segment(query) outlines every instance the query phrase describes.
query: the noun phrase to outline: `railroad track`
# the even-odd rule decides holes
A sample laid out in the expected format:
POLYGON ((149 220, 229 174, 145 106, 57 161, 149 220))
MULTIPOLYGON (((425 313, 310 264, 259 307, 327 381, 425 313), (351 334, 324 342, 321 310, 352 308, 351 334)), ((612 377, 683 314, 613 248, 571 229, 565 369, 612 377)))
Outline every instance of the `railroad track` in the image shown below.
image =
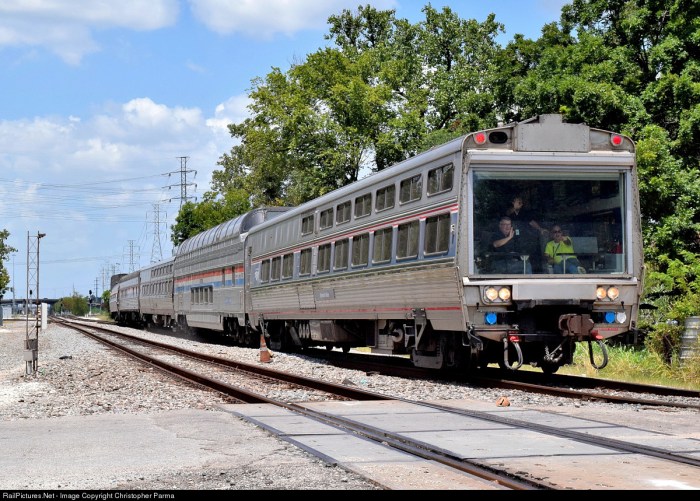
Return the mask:
POLYGON ((525 371, 506 373, 498 369, 490 368, 469 374, 452 372, 446 373, 412 367, 409 361, 402 358, 370 355, 354 353, 344 354, 319 350, 305 350, 306 355, 325 360, 344 368, 374 372, 390 376, 410 378, 423 378, 448 382, 453 381, 488 388, 497 388, 515 390, 583 400, 591 400, 622 404, 692 409, 700 410, 700 391, 679 388, 648 385, 603 379, 561 375, 548 375, 525 371))
MULTIPOLYGON (((343 353, 321 349, 308 349, 303 351, 304 355, 328 361, 339 367, 396 377, 438 380, 448 382, 453 381, 488 388, 496 388, 522 391, 566 398, 622 404, 659 407, 694 409, 700 410, 700 391, 680 388, 634 383, 598 378, 581 377, 568 375, 546 375, 538 372, 522 371, 505 372, 499 369, 488 368, 472 373, 454 372, 442 372, 414 367, 407 358, 356 353, 343 353)), ((111 322, 99 322, 104 325, 111 322)))
POLYGON ((393 438, 384 432, 360 426, 326 413, 308 409, 292 401, 305 402, 321 399, 319 392, 311 395, 307 392, 290 392, 289 385, 293 385, 297 390, 301 388, 323 392, 327 400, 387 400, 386 396, 360 389, 335 384, 208 355, 114 331, 100 325, 85 325, 75 321, 55 320, 60 324, 80 332, 98 341, 189 382, 218 391, 241 403, 265 403, 291 410, 299 414, 311 417, 316 421, 340 428, 422 458, 438 462, 454 469, 482 479, 487 482, 494 482, 506 489, 524 490, 537 489, 551 489, 550 484, 514 479, 510 474, 490 470, 449 457, 438 451, 427 449, 415 441, 393 438), (212 368, 221 377, 220 366, 235 371, 236 384, 246 387, 238 387, 200 371, 212 368), (171 354, 167 363, 163 358, 162 350, 203 363, 198 372, 192 371, 190 362, 179 361, 176 366, 171 354), (248 379, 252 379, 252 385, 258 387, 258 393, 249 390, 251 383, 248 379), (142 345, 139 350, 132 345, 142 345), (278 395, 274 399, 270 395, 278 395))
MULTIPOLYGON (((233 393, 230 384, 222 384, 220 380, 197 374, 190 370, 176 371, 166 367, 162 362, 154 362, 149 355, 148 363, 158 366, 181 377, 223 392, 242 402, 268 403, 308 417, 316 421, 336 427, 430 461, 435 461, 510 489, 557 489, 552 483, 489 468, 478 462, 471 462, 424 441, 411 440, 401 433, 397 433, 308 407, 309 402, 324 400, 393 400, 437 410, 449 414, 551 436, 612 451, 645 456, 691 468, 700 468, 700 459, 689 454, 684 454, 651 446, 568 429, 501 416, 486 412, 455 408, 448 405, 420 403, 370 392, 363 390, 300 377, 250 364, 245 364, 185 350, 162 343, 148 343, 161 349, 173 350, 180 355, 240 371, 253 372, 256 376, 253 385, 258 387, 258 392, 233 393), (283 398, 272 398, 269 391, 258 393, 262 386, 267 390, 274 387, 275 378, 284 385, 291 384, 324 392, 311 398, 307 392, 303 398, 290 397, 286 387, 283 398)), ((126 335, 130 342, 144 344, 144 338, 126 335)), ((104 330, 103 327, 90 326, 88 330, 104 330)), ((207 366, 201 369, 211 373, 211 368, 207 366)), ((279 395, 281 390, 275 390, 271 393, 279 395)), ((69 327, 78 328, 73 322, 69 327)))
POLYGON ((385 397, 358 389, 303 377, 201 353, 123 333, 117 332, 100 325, 82 325, 74 321, 57 321, 62 325, 77 330, 90 337, 106 344, 146 363, 164 370, 180 378, 220 392, 238 401, 248 403, 272 403, 271 399, 262 394, 261 389, 270 394, 285 393, 284 397, 289 401, 322 399, 377 400, 385 397), (221 379, 232 374, 236 376, 234 385, 221 379))
POLYGON ((442 372, 414 367, 407 358, 356 353, 343 353, 321 349, 308 349, 303 351, 304 355, 328 361, 339 367, 396 377, 438 380, 448 382, 453 381, 482 387, 524 391, 558 397, 622 404, 700 410, 700 391, 680 388, 634 383, 598 378, 581 377, 568 375, 545 375, 537 372, 523 371, 515 371, 507 373, 499 369, 489 368, 470 373, 456 372, 442 372))

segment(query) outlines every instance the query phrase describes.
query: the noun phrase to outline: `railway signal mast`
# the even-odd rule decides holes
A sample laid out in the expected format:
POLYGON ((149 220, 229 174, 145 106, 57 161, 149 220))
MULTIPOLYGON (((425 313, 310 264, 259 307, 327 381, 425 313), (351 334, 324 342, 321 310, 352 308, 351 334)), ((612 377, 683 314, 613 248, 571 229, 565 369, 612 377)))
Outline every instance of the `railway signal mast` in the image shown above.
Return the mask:
POLYGON ((25 371, 27 375, 35 374, 38 368, 38 336, 41 324, 41 311, 39 299, 39 241, 47 234, 38 232, 36 236, 30 236, 28 232, 27 247, 27 276, 26 323, 25 321, 26 329, 24 358, 26 365, 25 371), (30 329, 29 319, 31 308, 33 291, 36 291, 35 310, 35 325, 30 329))

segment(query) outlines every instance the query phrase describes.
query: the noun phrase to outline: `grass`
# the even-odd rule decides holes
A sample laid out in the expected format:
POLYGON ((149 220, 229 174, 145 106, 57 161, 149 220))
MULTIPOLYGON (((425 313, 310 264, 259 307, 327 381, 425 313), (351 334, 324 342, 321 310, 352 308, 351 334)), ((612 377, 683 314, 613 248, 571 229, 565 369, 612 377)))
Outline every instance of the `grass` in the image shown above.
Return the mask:
MULTIPOLYGON (((642 384, 649 384, 682 388, 700 390, 700 356, 684 360, 682 365, 675 356, 670 364, 665 363, 660 355, 644 349, 622 346, 607 346, 609 359, 607 366, 600 370, 591 365, 587 345, 581 344, 576 351, 573 364, 559 369, 558 373, 624 381, 642 384)), ((599 350, 593 349, 596 363, 603 359, 599 350)))

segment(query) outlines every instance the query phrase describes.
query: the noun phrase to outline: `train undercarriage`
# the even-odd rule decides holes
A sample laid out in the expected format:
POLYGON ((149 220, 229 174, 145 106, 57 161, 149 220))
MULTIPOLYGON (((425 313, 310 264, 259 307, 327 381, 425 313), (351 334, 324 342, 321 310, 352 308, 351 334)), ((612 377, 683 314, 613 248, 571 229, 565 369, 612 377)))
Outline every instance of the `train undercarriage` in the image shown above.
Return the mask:
MULTIPOLYGON (((429 369, 468 371, 496 364, 503 370, 516 370, 525 365, 537 367, 549 374, 556 372, 561 366, 572 364, 577 342, 588 342, 591 364, 601 369, 607 362, 607 353, 601 340, 596 338, 594 325, 589 315, 578 313, 560 314, 554 330, 550 324, 545 326, 531 313, 521 313, 518 318, 522 324, 509 324, 507 328, 484 330, 471 326, 465 331, 436 331, 425 317, 419 314, 408 320, 269 320, 262 323, 262 330, 248 324, 242 326, 236 316, 223 317, 221 330, 210 330, 189 326, 186 316, 140 315, 134 312, 122 312, 114 318, 121 325, 139 328, 171 328, 175 331, 223 336, 240 346, 252 347, 259 345, 261 332, 266 338, 267 346, 272 350, 290 352, 315 347, 336 348, 348 353, 353 348, 368 348, 374 353, 390 355, 408 355, 415 366, 429 369), (597 343, 596 354, 592 351, 597 343)), ((551 311, 542 318, 552 318, 551 311)))
POLYGON ((561 366, 572 364, 577 342, 586 342, 597 345, 595 359, 591 346, 590 357, 594 366, 601 368, 608 362, 604 344, 591 333, 592 321, 585 315, 568 314, 560 317, 561 326, 556 332, 546 331, 525 332, 516 327, 496 336, 476 335, 473 328, 465 332, 453 331, 437 331, 433 329, 431 323, 423 318, 416 322, 396 321, 344 320, 297 320, 287 321, 277 320, 265 322, 264 330, 269 347, 274 350, 283 351, 303 350, 308 347, 338 348, 346 352, 352 348, 367 347, 374 353, 394 355, 409 355, 415 366, 429 369, 467 371, 496 364, 503 370, 516 370, 525 364, 537 367, 547 374, 555 373, 561 366))

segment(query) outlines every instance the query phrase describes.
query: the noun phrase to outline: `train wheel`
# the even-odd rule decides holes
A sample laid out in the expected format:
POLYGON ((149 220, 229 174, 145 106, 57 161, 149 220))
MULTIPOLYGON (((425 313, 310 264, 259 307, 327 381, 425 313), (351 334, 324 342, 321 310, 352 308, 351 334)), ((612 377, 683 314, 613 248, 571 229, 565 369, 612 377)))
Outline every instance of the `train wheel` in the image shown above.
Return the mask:
POLYGON ((542 363, 541 365, 541 369, 543 373, 547 375, 551 375, 557 372, 560 366, 561 365, 549 363, 542 363))

